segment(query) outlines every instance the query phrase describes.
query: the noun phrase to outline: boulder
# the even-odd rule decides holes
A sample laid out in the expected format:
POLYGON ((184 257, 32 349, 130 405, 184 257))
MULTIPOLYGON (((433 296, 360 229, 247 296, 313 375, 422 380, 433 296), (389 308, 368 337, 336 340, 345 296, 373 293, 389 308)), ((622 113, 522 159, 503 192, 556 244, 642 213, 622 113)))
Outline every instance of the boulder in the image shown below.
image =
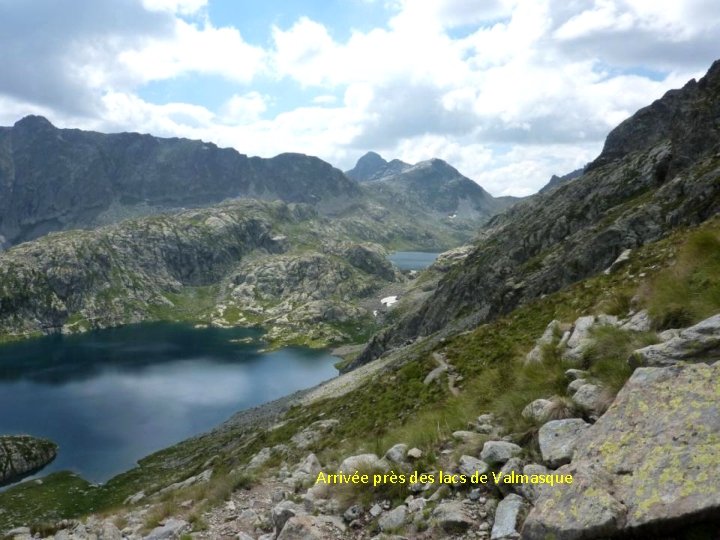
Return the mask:
MULTIPOLYGON (((516 487, 516 491, 533 504, 538 499, 540 492, 543 488, 542 484, 522 483, 516 487)), ((526 465, 523 469, 522 474, 529 476, 536 475, 544 475, 549 473, 549 470, 545 467, 535 463, 526 465)))
POLYGON ((310 453, 297 467, 294 471, 290 479, 291 483, 298 486, 312 482, 314 482, 318 475, 321 471, 322 467, 318 459, 314 453, 310 453))
POLYGON ((615 260, 604 272, 604 274, 608 275, 615 272, 619 269, 628 264, 632 250, 633 249, 625 249, 615 260))
POLYGON ((479 437, 479 433, 472 431, 459 430, 461 431, 456 431, 451 434, 454 439, 463 443, 472 443, 478 441, 479 437))
POLYGON ((642 348, 633 352, 628 361, 633 367, 640 366, 653 366, 662 367, 676 364, 683 361, 688 362, 700 361, 705 362, 720 360, 720 313, 682 331, 677 336, 658 344, 642 348))
POLYGON ((289 519, 278 536, 276 540, 322 540, 335 537, 346 528, 338 519, 326 516, 304 516, 296 516, 289 519))
POLYGON ((286 522, 292 517, 305 514, 304 508, 290 500, 285 500, 276 505, 271 512, 271 519, 277 533, 280 532, 283 528, 286 522))
POLYGON ((388 461, 401 464, 406 463, 407 452, 408 450, 408 445, 400 443, 393 446, 385 453, 384 458, 388 461))
POLYGON ((359 454, 361 455, 352 456, 345 458, 338 468, 338 472, 348 474, 352 474, 356 472, 365 472, 378 470, 379 471, 388 471, 389 467, 387 462, 379 458, 374 454, 359 454))
POLYGON ((407 457, 416 460, 421 458, 423 454, 421 450, 415 447, 407 451, 407 457))
POLYGON ((189 529, 189 525, 186 521, 174 518, 169 518, 161 525, 152 530, 143 540, 173 540, 180 537, 180 535, 189 529))
POLYGON ((590 338, 590 330, 595 322, 595 316, 584 316, 579 318, 575 321, 571 335, 567 342, 567 347, 570 349, 575 349, 587 342, 590 338))
POLYGON ((575 380, 587 378, 589 375, 588 371, 577 369, 569 369, 565 371, 566 378, 570 381, 575 381, 575 380))
POLYGON ((391 511, 386 513, 379 518, 378 523, 379 526, 382 531, 394 531, 404 526, 407 514, 407 507, 404 505, 400 505, 391 511))
POLYGON ((567 387, 567 391, 568 395, 573 396, 580 388, 589 382, 585 379, 581 378, 572 381, 567 387))
POLYGON ((658 532, 696 523, 699 516, 720 515, 720 484, 716 480, 720 475, 720 415, 718 411, 718 382, 720 378, 720 362, 711 366, 699 363, 660 368, 640 368, 635 371, 606 413, 578 439, 572 463, 558 469, 558 473, 574 475, 574 482, 559 489, 543 489, 525 525, 523 537, 528 539, 552 537, 568 540, 626 535, 646 538, 658 536, 658 532))
POLYGON ((622 329, 628 331, 641 332, 649 332, 652 328, 652 322, 648 313, 647 310, 641 310, 633 315, 619 327, 622 329))
POLYGON ((462 455, 459 461, 458 471, 468 477, 468 478, 477 472, 482 475, 489 471, 489 465, 485 462, 474 457, 466 455, 462 455))
POLYGON ((555 334, 560 331, 560 321, 554 320, 549 323, 541 337, 537 341, 534 347, 526 356, 526 363, 538 363, 542 361, 543 355, 543 349, 547 346, 552 344, 555 338, 555 334))
POLYGON ((510 458, 519 456, 522 452, 522 449, 518 445, 504 441, 487 441, 484 445, 480 455, 481 459, 490 465, 501 465, 508 461, 510 458))
MULTIPOLYGON (((514 472, 515 474, 519 475, 523 473, 523 462, 518 458, 510 458, 503 466, 500 471, 501 476, 509 475, 514 472)), ((497 485, 498 488, 504 496, 513 491, 516 491, 523 484, 507 483, 500 481, 497 485)))
POLYGON ((449 534, 462 534, 470 528, 476 525, 475 521, 471 517, 463 504, 457 501, 440 503, 432 512, 432 518, 436 525, 449 534))
POLYGON ((575 450, 575 445, 577 440, 590 425, 581 419, 565 419, 552 421, 545 424, 539 429, 539 445, 543 460, 550 468, 556 468, 571 461, 575 450))
POLYGON ((540 423, 544 422, 549 418, 553 408, 553 401, 546 399, 536 399, 526 406, 521 413, 524 419, 540 423))
POLYGON ((10 483, 20 479, 25 476, 41 469, 55 459, 58 448, 56 444, 48 440, 22 435, 17 436, 0 436, 0 486, 6 483, 10 483))
POLYGON ((500 501, 495 514, 494 524, 491 533, 491 540, 508 540, 520 538, 520 531, 528 510, 528 504, 521 496, 514 494, 510 494, 500 501))
POLYGON ((292 436, 291 441, 300 449, 308 449, 320 440, 323 435, 331 431, 340 422, 335 419, 328 419, 326 420, 320 420, 313 423, 309 426, 292 436))
POLYGON ((609 396, 605 390, 598 385, 588 383, 581 386, 572 396, 572 401, 581 409, 589 414, 591 418, 596 418, 603 414, 609 404, 609 396))

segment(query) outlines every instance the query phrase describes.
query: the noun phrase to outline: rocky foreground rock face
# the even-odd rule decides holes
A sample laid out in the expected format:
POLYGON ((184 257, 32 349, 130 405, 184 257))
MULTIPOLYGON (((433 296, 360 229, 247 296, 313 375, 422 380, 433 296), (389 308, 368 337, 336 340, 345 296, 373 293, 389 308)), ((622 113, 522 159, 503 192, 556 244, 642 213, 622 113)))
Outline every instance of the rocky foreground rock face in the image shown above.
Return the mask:
POLYGON ((26 475, 42 468, 54 460, 56 456, 58 448, 56 444, 48 440, 27 436, 0 436, 0 486, 18 480, 26 475))
POLYGON ((606 413, 578 439, 572 463, 561 468, 556 472, 573 474, 575 483, 562 489, 545 488, 525 524, 522 537, 526 539, 553 538, 560 540, 602 538, 622 533, 630 533, 648 538, 666 535, 676 527, 683 527, 719 514, 720 508, 720 417, 717 410, 720 402, 720 363, 709 365, 700 363, 662 368, 638 368, 606 413))

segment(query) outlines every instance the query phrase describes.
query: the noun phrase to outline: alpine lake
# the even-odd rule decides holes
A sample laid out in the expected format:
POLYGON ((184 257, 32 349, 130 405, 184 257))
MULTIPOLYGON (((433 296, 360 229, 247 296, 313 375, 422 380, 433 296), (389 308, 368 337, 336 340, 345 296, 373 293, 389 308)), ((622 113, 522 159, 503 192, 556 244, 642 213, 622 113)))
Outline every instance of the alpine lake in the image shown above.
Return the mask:
POLYGON ((301 348, 289 348, 263 353, 262 331, 254 329, 195 328, 189 325, 166 323, 145 323, 69 336, 56 335, 0 346, 0 435, 25 434, 51 439, 59 445, 58 457, 40 472, 39 477, 58 470, 70 470, 92 482, 99 483, 133 467, 138 459, 219 425, 237 412, 313 386, 338 374, 333 364, 338 360, 327 352, 301 348))
MULTIPOLYGON (((32 478, 63 470, 73 471, 91 482, 100 483, 133 467, 140 458, 219 425, 235 413, 313 386, 338 374, 333 364, 339 360, 326 351, 295 347, 268 352, 263 350, 262 330, 246 328, 197 328, 190 325, 171 323, 145 323, 73 335, 53 335, 0 346, 0 435, 26 434, 50 439, 60 445, 57 458, 32 478)), ((395 252, 388 257, 401 270, 420 270, 432 264, 439 253, 415 252, 395 252)))

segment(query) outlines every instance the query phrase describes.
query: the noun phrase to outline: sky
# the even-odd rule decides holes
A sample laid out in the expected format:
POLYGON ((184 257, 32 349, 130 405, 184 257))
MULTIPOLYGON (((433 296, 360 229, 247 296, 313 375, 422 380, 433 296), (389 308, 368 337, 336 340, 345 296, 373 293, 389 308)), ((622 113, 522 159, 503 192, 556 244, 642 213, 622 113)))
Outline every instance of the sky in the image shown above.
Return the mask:
POLYGON ((251 155, 270 157, 287 151, 315 155, 346 171, 368 150, 411 163, 441 157, 495 195, 528 195, 538 190, 554 174, 565 174, 596 158, 609 131, 638 109, 705 72, 720 53, 720 2, 713 0, 263 0, 0 0, 0 125, 9 126, 27 114, 42 114, 57 126, 109 132, 133 131, 168 137, 201 139, 251 155))

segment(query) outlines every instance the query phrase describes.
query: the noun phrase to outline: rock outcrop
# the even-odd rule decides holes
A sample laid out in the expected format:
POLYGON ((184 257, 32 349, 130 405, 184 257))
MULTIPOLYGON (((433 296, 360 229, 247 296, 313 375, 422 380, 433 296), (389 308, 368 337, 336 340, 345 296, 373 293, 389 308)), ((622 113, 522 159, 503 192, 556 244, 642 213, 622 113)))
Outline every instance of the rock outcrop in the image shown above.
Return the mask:
POLYGON ((638 368, 607 411, 578 438, 572 462, 558 469, 558 473, 573 474, 574 484, 559 489, 547 488, 542 491, 523 529, 523 539, 551 538, 566 540, 601 538, 621 534, 655 537, 717 515, 720 510, 720 488, 716 480, 720 474, 720 416, 718 410, 720 363, 710 365, 699 363, 662 368, 638 368))
POLYGON ((9 483, 16 481, 27 475, 40 470, 55 459, 58 448, 56 444, 48 440, 27 436, 0 436, 0 486, 9 483))

